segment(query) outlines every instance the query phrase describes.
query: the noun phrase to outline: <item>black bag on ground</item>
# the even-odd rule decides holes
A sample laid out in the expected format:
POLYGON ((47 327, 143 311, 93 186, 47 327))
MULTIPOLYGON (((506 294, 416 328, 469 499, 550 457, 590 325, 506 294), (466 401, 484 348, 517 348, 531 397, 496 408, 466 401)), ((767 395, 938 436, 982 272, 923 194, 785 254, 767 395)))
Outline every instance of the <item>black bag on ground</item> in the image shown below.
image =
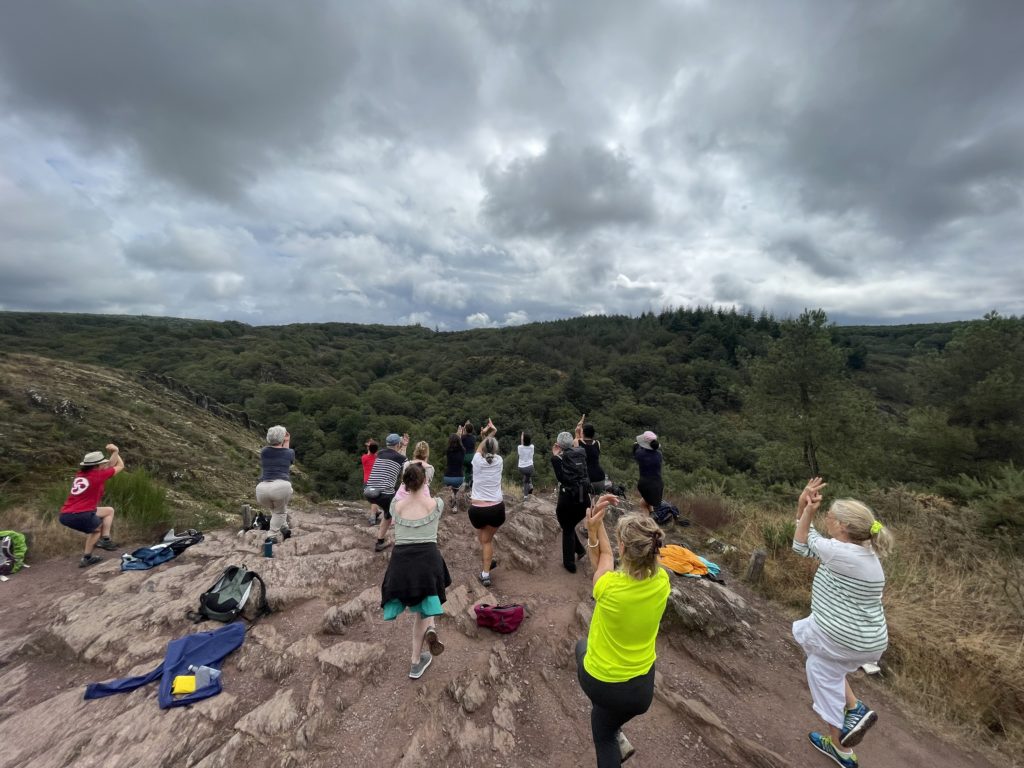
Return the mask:
POLYGON ((562 450, 561 455, 561 461, 562 479, 560 483, 561 492, 579 501, 588 500, 591 489, 585 451, 581 448, 576 447, 562 450))
MULTIPOLYGON (((680 513, 678 508, 674 504, 664 499, 653 511, 652 516, 658 525, 664 525, 674 521, 678 521, 680 513)), ((684 519, 680 524, 687 525, 690 522, 684 519)))
POLYGON ((169 548, 174 551, 175 556, 179 555, 187 548, 204 540, 204 535, 199 531, 195 529, 190 529, 180 532, 176 532, 173 528, 163 537, 163 542, 168 544, 169 548))
POLYGON ((267 602, 265 584, 260 576, 254 572, 247 570, 245 566, 232 565, 228 567, 212 587, 199 597, 199 611, 189 611, 187 617, 196 623, 209 619, 225 622, 230 622, 239 617, 246 618, 243 613, 254 587, 254 582, 258 582, 260 589, 260 595, 256 618, 272 612, 267 602))

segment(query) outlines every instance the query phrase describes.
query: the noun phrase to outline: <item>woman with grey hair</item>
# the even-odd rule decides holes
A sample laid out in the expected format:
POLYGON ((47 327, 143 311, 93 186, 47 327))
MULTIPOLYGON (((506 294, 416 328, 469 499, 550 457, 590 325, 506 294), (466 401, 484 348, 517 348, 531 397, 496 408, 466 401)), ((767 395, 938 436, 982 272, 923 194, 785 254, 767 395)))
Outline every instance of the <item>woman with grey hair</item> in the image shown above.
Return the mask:
POLYGON ((792 547, 797 554, 820 561, 812 583, 810 616, 793 623, 792 634, 806 654, 806 674, 814 710, 827 726, 827 732, 810 732, 808 737, 813 747, 844 768, 856 768, 858 761, 852 750, 879 718, 877 714, 854 694, 846 677, 865 663, 876 663, 888 646, 887 626, 882 603, 885 577, 880 558, 892 552, 893 536, 867 505, 852 499, 839 499, 833 502, 825 516, 824 525, 828 538, 821 536, 812 523, 822 501, 822 489, 827 485, 819 476, 810 479, 798 499, 796 527, 792 547))
POLYGON ((555 443, 552 447, 551 463, 558 483, 558 494, 556 508, 556 518, 562 530, 562 553, 563 567, 572 574, 577 571, 576 560, 582 558, 586 552, 576 533, 576 527, 583 520, 590 505, 590 494, 587 470, 587 459, 585 451, 579 446, 571 433, 564 431, 558 435, 555 443))
POLYGON ((256 490, 256 499, 261 506, 271 511, 270 532, 275 537, 279 534, 285 537, 291 534, 288 522, 288 503, 294 492, 290 480, 290 466, 294 462, 295 452, 290 446, 290 435, 283 426, 276 425, 269 428, 266 436, 267 446, 263 447, 260 454, 261 475, 256 490))

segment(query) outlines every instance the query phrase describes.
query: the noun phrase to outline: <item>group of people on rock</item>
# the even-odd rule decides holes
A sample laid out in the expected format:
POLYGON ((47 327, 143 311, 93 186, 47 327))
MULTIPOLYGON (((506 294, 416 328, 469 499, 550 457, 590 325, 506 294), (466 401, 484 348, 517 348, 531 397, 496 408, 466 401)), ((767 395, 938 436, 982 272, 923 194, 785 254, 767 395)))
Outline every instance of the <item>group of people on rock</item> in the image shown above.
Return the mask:
MULTIPOLYGON (((670 591, 669 575, 658 561, 665 534, 649 514, 662 500, 661 457, 657 436, 648 430, 637 436, 633 451, 640 471, 638 486, 645 514, 621 514, 615 525, 615 544, 609 536, 604 519, 621 498, 605 491, 608 487, 593 426, 582 417, 572 432, 560 432, 551 450, 551 463, 559 486, 555 514, 562 532, 562 565, 575 574, 578 561, 587 556, 593 573, 594 612, 587 636, 575 646, 579 686, 591 701, 591 728, 599 768, 619 765, 636 751, 620 730, 627 721, 648 710, 653 700, 657 635, 670 591), (581 521, 587 534, 585 546, 576 533, 581 521), (588 483, 575 482, 582 472, 588 483)), ((799 494, 793 549, 798 555, 819 560, 812 587, 810 616, 793 623, 793 635, 806 654, 806 673, 814 710, 825 723, 827 732, 810 732, 810 744, 843 768, 859 765, 852 749, 879 718, 852 691, 847 676, 865 663, 878 661, 889 641, 881 600, 885 579, 880 560, 892 549, 893 537, 865 504, 848 498, 834 501, 825 517, 826 539, 813 526, 826 483, 815 476, 799 494)), ((409 435, 388 434, 383 451, 370 439, 363 458, 364 494, 371 503, 371 524, 379 526, 374 550, 386 550, 388 529, 394 524, 394 547, 380 589, 384 620, 393 620, 407 610, 413 615, 409 678, 418 679, 444 649, 436 626, 452 579, 437 544, 438 526, 445 507, 443 499, 429 494, 434 471, 429 462, 429 446, 421 440, 407 459, 409 435)), ((501 480, 503 464, 494 423, 489 419, 476 438, 471 423, 460 425, 446 443, 444 483, 455 506, 459 489, 469 489, 468 517, 480 544, 479 584, 489 588, 496 561, 493 538, 507 518, 501 480)), ((60 523, 87 534, 81 567, 101 561, 92 548, 117 549, 110 537, 115 510, 99 506, 106 481, 125 468, 116 445, 109 444, 109 458, 97 451, 85 455, 60 514, 60 523)), ((289 530, 288 503, 292 494, 289 471, 295 457, 286 428, 274 425, 261 452, 257 501, 271 511, 271 536, 289 530)), ((524 500, 531 494, 535 452, 530 435, 523 431, 517 448, 524 500)))

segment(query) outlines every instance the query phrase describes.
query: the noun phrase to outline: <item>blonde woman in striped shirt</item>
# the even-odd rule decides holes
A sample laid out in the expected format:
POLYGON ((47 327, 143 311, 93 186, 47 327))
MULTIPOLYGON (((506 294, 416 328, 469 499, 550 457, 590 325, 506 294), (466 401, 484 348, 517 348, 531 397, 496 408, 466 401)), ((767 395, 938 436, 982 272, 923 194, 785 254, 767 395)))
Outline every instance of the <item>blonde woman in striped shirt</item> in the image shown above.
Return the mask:
POLYGON ((800 496, 793 548, 797 554, 820 560, 812 585, 811 615, 793 624, 793 635, 807 654, 806 671, 814 710, 828 725, 828 734, 813 732, 808 735, 813 746, 843 768, 856 768, 858 761, 851 748, 860 742, 866 732, 877 720, 877 715, 853 694, 846 676, 865 663, 876 662, 887 648, 888 634, 881 601, 885 578, 879 556, 884 557, 892 549, 892 537, 867 506, 855 500, 839 499, 832 504, 825 517, 825 530, 830 538, 822 537, 813 526, 812 521, 821 504, 824 481, 816 476, 810 480, 800 496))

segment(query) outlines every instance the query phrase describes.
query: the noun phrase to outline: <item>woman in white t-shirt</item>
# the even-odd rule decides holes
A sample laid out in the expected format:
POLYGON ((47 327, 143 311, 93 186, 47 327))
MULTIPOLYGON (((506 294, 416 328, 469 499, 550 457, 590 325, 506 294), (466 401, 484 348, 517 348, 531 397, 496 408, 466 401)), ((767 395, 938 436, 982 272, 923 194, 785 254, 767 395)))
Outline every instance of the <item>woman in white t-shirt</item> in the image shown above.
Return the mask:
POLYGON ((532 439, 530 433, 521 432, 521 444, 517 446, 518 454, 518 469, 522 477, 523 493, 524 501, 533 491, 532 480, 534 469, 533 461, 534 457, 534 445, 532 445, 532 439))
POLYGON ((877 720, 877 714, 855 696, 847 680, 847 674, 864 664, 877 662, 888 645, 887 627, 881 600, 886 579, 879 558, 888 554, 893 545, 893 537, 865 504, 849 498, 834 501, 825 517, 825 529, 831 538, 822 537, 811 523, 822 501, 823 479, 816 477, 810 480, 799 498, 793 548, 797 554, 821 561, 813 579, 810 616, 793 623, 793 635, 807 655, 806 672, 814 710, 827 725, 828 733, 812 732, 808 736, 814 747, 844 768, 856 768, 857 760, 852 749, 877 720))
POLYGON ((487 425, 480 430, 481 439, 472 458, 473 482, 470 501, 469 516, 470 522, 478 532, 478 538, 481 545, 481 559, 482 567, 478 579, 484 587, 491 586, 490 571, 498 564, 493 555, 493 537, 498 528, 505 522, 505 507, 501 484, 503 462, 493 422, 489 419, 487 425))

